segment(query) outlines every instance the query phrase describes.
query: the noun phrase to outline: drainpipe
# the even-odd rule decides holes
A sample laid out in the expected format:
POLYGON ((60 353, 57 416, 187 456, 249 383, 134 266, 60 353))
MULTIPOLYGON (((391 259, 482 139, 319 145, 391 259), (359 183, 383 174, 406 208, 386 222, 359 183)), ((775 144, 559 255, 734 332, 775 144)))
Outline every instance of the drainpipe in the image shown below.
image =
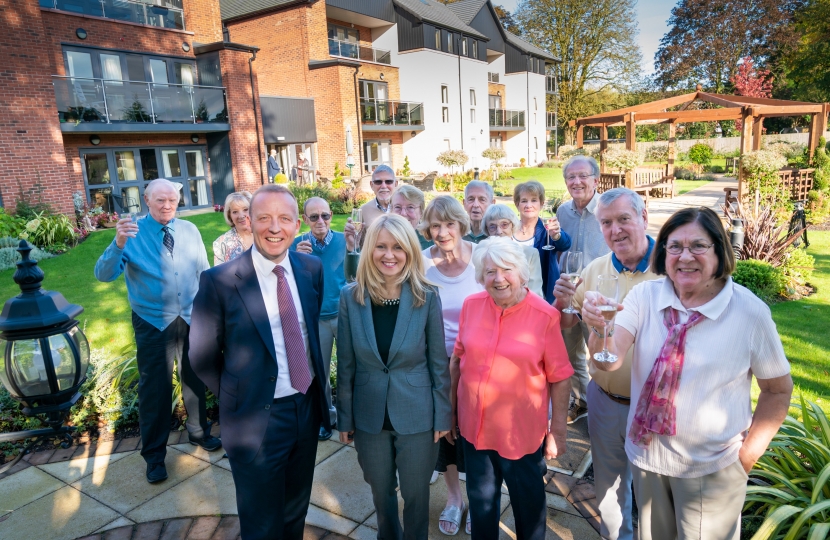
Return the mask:
MULTIPOLYGON (((460 121, 461 151, 464 149, 463 122, 464 114, 464 109, 462 103, 461 75, 460 50, 460 42, 456 42, 456 47, 458 62, 458 73, 459 95, 460 121)), ((461 39, 464 39, 463 34, 461 39)))
POLYGON ((359 93, 359 85, 358 76, 360 67, 355 67, 354 76, 353 74, 355 96, 356 100, 356 113, 358 141, 358 151, 357 149, 358 157, 357 164, 359 168, 360 176, 362 176, 364 172, 363 163, 363 140, 359 93))
MULTIPOLYGON (((530 140, 530 125, 529 116, 530 112, 529 105, 529 75, 530 65, 526 73, 526 109, 527 113, 526 118, 527 146, 527 160, 526 165, 530 167, 530 150, 529 146, 530 140)), ((530 61, 532 67, 532 58, 530 61)))
POLYGON ((252 55, 249 59, 249 72, 252 95, 252 105, 254 113, 255 126, 257 141, 257 147, 259 162, 261 186, 265 184, 263 177, 263 166, 262 145, 259 134, 258 114, 256 103, 256 98, 252 67, 252 63, 256 58, 256 51, 251 51, 252 55))

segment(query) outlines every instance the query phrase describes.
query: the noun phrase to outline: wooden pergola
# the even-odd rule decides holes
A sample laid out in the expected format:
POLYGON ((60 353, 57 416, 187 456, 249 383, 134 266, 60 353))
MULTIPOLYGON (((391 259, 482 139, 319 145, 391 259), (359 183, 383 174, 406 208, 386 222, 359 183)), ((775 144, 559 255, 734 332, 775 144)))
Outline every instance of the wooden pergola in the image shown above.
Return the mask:
MULTIPOLYGON (((830 104, 738 96, 702 92, 699 86, 696 92, 681 95, 578 119, 569 123, 572 127, 576 127, 576 146, 582 149, 584 126, 600 126, 600 152, 604 153, 608 146, 607 127, 626 125, 626 150, 636 150, 635 125, 669 123, 667 176, 673 176, 675 155, 676 124, 682 123, 731 120, 742 120, 740 155, 761 148, 762 122, 764 118, 810 115, 808 144, 811 156, 827 126, 827 120, 830 104), (719 108, 689 109, 694 102, 704 102, 719 106, 719 108)), ((739 198, 744 195, 744 180, 742 170, 739 174, 739 198)), ((625 177, 627 185, 633 181, 630 173, 625 177)))

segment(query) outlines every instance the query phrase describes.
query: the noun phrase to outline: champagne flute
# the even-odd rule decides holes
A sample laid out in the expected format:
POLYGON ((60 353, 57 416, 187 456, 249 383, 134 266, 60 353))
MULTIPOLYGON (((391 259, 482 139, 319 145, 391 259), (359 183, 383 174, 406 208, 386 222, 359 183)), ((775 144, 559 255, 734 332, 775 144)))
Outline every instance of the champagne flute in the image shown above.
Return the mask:
POLYGON ((555 214, 551 205, 543 205, 540 214, 546 228, 546 244, 541 249, 548 250, 552 250, 556 247, 550 244, 550 235, 548 231, 550 219, 551 220, 555 218, 555 214))
POLYGON ((356 208, 352 210, 351 220, 355 230, 355 244, 354 253, 360 253, 360 235, 362 231, 363 227, 363 222, 362 209, 356 208))
MULTIPOLYGON (((583 266, 583 252, 579 251, 567 251, 563 257, 563 275, 574 285, 578 282, 583 266)), ((563 313, 576 314, 580 312, 574 308, 571 300, 571 304, 563 310, 563 313)))
POLYGON ((619 358, 608 350, 607 343, 608 334, 613 329, 613 321, 616 315, 618 308, 619 288, 618 277, 614 275, 600 275, 598 278, 597 291, 602 298, 602 304, 598 306, 603 318, 607 321, 605 329, 603 351, 599 352, 594 355, 594 359, 600 362, 604 362, 613 363, 619 358))

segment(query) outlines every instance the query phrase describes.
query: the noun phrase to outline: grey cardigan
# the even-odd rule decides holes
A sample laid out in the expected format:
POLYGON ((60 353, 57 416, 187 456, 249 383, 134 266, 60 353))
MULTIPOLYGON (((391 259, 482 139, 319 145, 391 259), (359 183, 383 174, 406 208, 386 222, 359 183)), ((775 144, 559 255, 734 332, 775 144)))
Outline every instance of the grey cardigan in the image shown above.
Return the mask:
POLYGON ((437 291, 429 290, 424 305, 415 308, 409 282, 402 285, 401 300, 387 364, 383 364, 377 349, 369 293, 364 291, 364 306, 360 305, 353 297, 355 283, 341 289, 337 338, 337 426, 339 431, 348 432, 357 429, 373 434, 381 433, 386 406, 395 431, 402 434, 412 434, 427 431, 446 431, 450 429, 451 417, 449 364, 445 349, 441 303, 437 291))

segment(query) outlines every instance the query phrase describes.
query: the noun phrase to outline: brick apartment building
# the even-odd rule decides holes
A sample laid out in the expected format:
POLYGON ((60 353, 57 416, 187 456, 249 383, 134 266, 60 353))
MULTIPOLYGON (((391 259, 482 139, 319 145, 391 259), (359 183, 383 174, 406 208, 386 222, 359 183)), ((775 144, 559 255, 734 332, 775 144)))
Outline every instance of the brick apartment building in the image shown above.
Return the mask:
POLYGON ((444 149, 464 149, 472 158, 467 167, 490 165, 479 155, 488 145, 505 147, 509 162, 544 160, 547 131, 546 97, 556 86, 546 70, 557 59, 503 29, 489 0, 464 0, 448 5, 425 0, 0 0, 0 20, 6 30, 0 38, 0 107, 0 205, 13 209, 19 197, 50 203, 56 210, 72 214, 74 192, 107 210, 144 212, 143 191, 148 181, 161 176, 182 184, 181 209, 200 209, 221 202, 232 190, 254 189, 266 181, 266 152, 277 148, 283 168, 290 174, 300 153, 326 178, 353 161, 355 177, 384 162, 400 170, 407 156, 413 171, 441 170, 434 157, 444 149))
POLYGON ((13 208, 19 196, 50 203, 58 212, 73 213, 73 192, 82 192, 89 201, 115 211, 145 211, 142 195, 147 181, 161 176, 182 183, 182 209, 206 207, 220 201, 233 189, 254 189, 263 183, 265 158, 255 73, 255 48, 224 41, 218 0, 0 0, 0 17, 4 30, 0 39, 0 105, 5 113, 0 118, 0 192, 4 207, 13 208))
POLYGON ((277 148, 283 168, 290 173, 300 153, 325 177, 331 177, 336 163, 343 171, 347 162, 353 162, 355 177, 385 162, 400 171, 407 157, 413 171, 443 170, 434 158, 445 149, 464 149, 470 157, 467 167, 490 165, 480 154, 488 146, 504 147, 508 163, 517 163, 523 158, 530 164, 545 160, 550 117, 546 112, 546 96, 555 92, 555 78, 546 74, 557 59, 502 28, 490 0, 464 0, 447 5, 431 0, 220 0, 222 20, 230 40, 258 47, 257 68, 265 141, 268 150, 277 148))

